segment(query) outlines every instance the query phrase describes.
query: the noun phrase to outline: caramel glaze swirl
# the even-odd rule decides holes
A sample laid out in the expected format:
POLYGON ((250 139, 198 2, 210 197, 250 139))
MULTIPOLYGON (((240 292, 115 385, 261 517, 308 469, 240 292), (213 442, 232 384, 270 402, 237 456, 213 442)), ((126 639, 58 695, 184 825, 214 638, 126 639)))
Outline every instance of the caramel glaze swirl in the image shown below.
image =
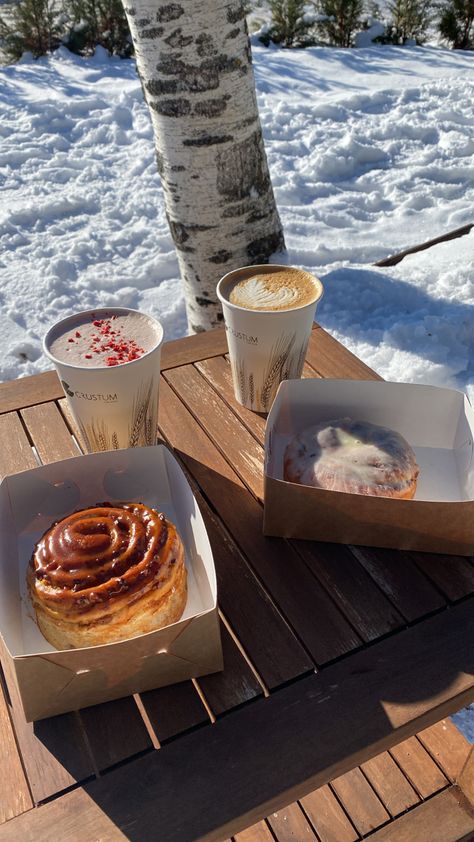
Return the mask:
POLYGON ((81 613, 86 612, 102 603, 113 601, 124 594, 133 601, 148 589, 160 585, 169 573, 169 568, 177 559, 173 552, 177 537, 176 529, 162 514, 140 503, 111 504, 106 502, 96 506, 77 511, 54 524, 38 542, 30 563, 30 586, 36 593, 36 598, 45 600, 52 607, 58 602, 63 609, 73 609, 81 613))

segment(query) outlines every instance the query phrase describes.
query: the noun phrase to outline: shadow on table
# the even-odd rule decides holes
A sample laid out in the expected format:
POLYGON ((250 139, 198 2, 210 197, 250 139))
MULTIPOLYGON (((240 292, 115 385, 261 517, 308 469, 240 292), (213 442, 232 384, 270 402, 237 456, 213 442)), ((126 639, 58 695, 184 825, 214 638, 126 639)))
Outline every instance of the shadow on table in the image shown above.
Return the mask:
POLYGON ((359 653, 318 674, 301 679, 265 699, 220 720, 213 726, 191 733, 87 786, 87 793, 101 809, 134 842, 150 838, 189 842, 231 822, 237 816, 243 817, 241 828, 256 818, 252 811, 257 808, 261 816, 281 807, 413 733, 414 726, 402 727, 415 717, 417 729, 431 723, 421 718, 426 710, 439 707, 431 721, 442 717, 450 709, 442 706, 447 695, 457 695, 470 684, 461 675, 474 669, 466 639, 468 604, 459 605, 461 641, 454 653, 452 630, 443 641, 446 623, 439 622, 443 614, 426 622, 426 636, 418 626, 359 653), (160 828, 159 836, 153 836, 153 828, 160 828), (432 656, 427 663, 429 641, 432 656))

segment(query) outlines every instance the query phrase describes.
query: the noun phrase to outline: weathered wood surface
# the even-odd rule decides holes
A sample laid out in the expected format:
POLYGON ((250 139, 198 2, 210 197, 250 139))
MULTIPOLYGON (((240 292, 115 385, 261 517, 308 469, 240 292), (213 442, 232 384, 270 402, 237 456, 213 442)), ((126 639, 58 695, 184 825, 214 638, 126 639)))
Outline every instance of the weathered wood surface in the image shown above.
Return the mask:
POLYGON ((470 746, 465 762, 457 778, 457 782, 460 789, 474 811, 474 746, 470 746))
POLYGON ((355 842, 359 839, 359 835, 349 817, 342 807, 331 789, 328 785, 324 785, 301 799, 301 803, 307 815, 316 831, 321 842, 355 842))
POLYGON ((308 840, 308 842, 318 842, 316 835, 310 824, 299 805, 295 803, 283 809, 272 813, 268 818, 268 822, 278 842, 294 842, 294 840, 308 840))
POLYGON ((163 434, 198 483, 203 493, 244 555, 275 603, 299 636, 305 640, 306 647, 318 663, 331 660, 361 644, 361 640, 340 612, 331 598, 321 589, 300 557, 287 542, 263 537, 261 506, 245 488, 241 480, 220 452, 195 422, 191 414, 163 379, 161 388, 160 425, 163 434), (318 625, 314 623, 314 616, 318 616, 318 625))
POLYGON ((5 821, 30 809, 33 804, 15 737, 9 712, 4 693, 0 691, 0 744, 1 748, 0 755, 0 823, 5 821))
POLYGON ((401 770, 388 752, 385 752, 361 765, 361 769, 369 782, 392 817, 399 815, 419 802, 419 798, 401 770))
POLYGON ((363 836, 376 829, 389 820, 389 814, 363 774, 360 769, 356 768, 333 780, 332 787, 344 808, 351 816, 353 822, 359 834, 363 836))
POLYGON ((399 744, 392 747, 390 751, 392 756, 403 770, 405 775, 419 795, 423 799, 447 786, 449 782, 446 776, 425 750, 417 738, 413 736, 399 744))
POLYGON ((418 842, 468 842, 474 838, 474 814, 460 792, 456 787, 451 787, 423 804, 413 812, 401 817, 397 821, 373 834, 370 838, 372 842, 418 842))
MULTIPOLYGON (((277 813, 234 837, 239 841, 316 837, 350 842, 366 830, 375 837, 407 809, 415 814, 421 801, 447 788, 467 755, 467 744, 452 727, 432 722, 474 696, 472 656, 467 649, 472 621, 474 567, 470 559, 265 538, 262 533, 262 468, 265 419, 242 408, 234 400, 224 330, 164 345, 159 427, 188 474, 205 520, 215 557, 225 653, 225 672, 36 723, 26 724, 11 676, 0 717, 7 767, 12 769, 0 814, 7 821, 0 838, 49 839, 59 825, 63 839, 125 839, 132 825, 143 839, 159 824, 166 842, 200 828, 204 837, 217 840, 265 814, 265 805, 277 813), (177 793, 166 795, 166 776, 191 797, 184 810, 177 793), (206 801, 212 791, 224 794, 217 806, 206 801), (134 813, 146 790, 143 816, 134 813), (305 792, 300 806, 284 804, 305 792), (418 699, 412 689, 421 686, 426 696, 418 699), (428 725, 418 739, 411 735, 421 726, 428 725), (32 804, 52 798, 38 809, 32 804), (362 761, 361 771, 348 771, 362 761)), ((53 374, 0 385, 0 471, 2 475, 79 454, 79 448, 71 433, 73 424, 53 374)), ((378 376, 318 327, 312 333, 304 376, 371 378, 378 376)))
POLYGON ((455 726, 450 720, 444 720, 418 733, 418 739, 451 782, 456 782, 469 757, 469 747, 467 742, 455 726), (446 752, 446 745, 449 745, 449 752, 446 752))

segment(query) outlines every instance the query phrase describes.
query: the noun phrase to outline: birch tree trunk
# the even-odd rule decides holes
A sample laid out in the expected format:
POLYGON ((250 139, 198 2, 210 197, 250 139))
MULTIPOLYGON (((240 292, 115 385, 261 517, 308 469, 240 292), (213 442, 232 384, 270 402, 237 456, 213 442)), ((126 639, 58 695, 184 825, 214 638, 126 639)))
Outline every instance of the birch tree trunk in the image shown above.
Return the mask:
POLYGON ((223 319, 215 292, 217 282, 223 274, 239 266, 267 262, 272 253, 284 249, 284 240, 269 175, 258 112, 245 13, 241 0, 123 0, 134 44, 138 68, 153 122, 158 168, 163 184, 168 222, 177 251, 184 288, 189 328, 195 332, 216 326, 223 319))

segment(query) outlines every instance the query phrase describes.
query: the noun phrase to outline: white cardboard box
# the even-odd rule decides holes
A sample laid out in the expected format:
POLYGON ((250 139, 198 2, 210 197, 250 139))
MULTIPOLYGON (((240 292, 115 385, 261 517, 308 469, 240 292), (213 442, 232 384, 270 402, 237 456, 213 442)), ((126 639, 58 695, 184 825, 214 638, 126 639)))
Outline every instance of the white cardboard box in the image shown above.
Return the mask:
POLYGON ((264 534, 334 542, 467 555, 474 553, 474 412, 466 396, 459 391, 422 385, 369 381, 304 379, 285 381, 281 384, 267 420, 265 450, 265 495, 264 534), (286 446, 292 436, 309 426, 341 417, 348 417, 388 427, 400 433, 414 449, 420 470, 416 494, 412 500, 401 500, 331 491, 286 482, 283 478, 283 457, 286 446))
POLYGON ((164 445, 81 456, 30 470, 5 478, 0 485, 0 629, 7 672, 16 681, 27 720, 35 720, 223 669, 217 601, 216 577, 211 549, 202 517, 190 487, 178 463, 164 445), (36 623, 26 588, 26 570, 36 542, 53 522, 78 509, 105 501, 139 501, 165 513, 176 525, 185 546, 188 577, 188 598, 185 610, 179 621, 162 629, 108 645, 58 651, 45 640, 36 623))

